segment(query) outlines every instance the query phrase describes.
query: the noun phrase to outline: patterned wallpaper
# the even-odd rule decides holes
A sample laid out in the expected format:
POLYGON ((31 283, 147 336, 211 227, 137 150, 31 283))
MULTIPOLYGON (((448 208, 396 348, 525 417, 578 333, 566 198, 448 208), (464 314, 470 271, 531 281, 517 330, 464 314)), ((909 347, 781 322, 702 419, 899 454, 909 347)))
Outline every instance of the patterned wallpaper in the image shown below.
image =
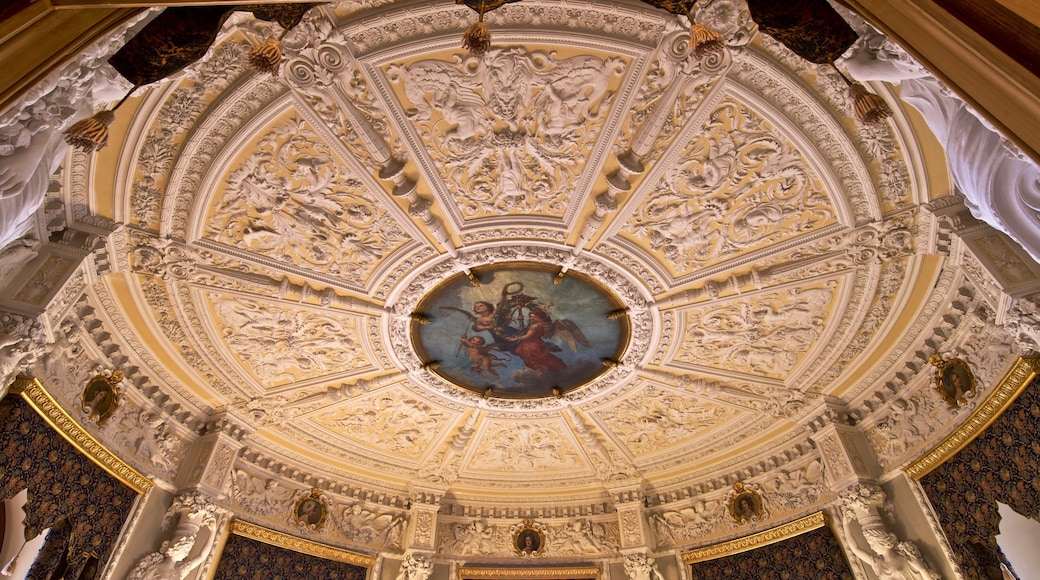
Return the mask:
POLYGON ((237 535, 231 534, 224 548, 214 578, 216 580, 299 580, 305 578, 312 578, 326 580, 361 580, 365 577, 366 568, 324 559, 264 543, 237 535))
POLYGON ((7 500, 28 487, 28 501, 25 506, 26 536, 32 538, 66 517, 71 528, 68 549, 70 566, 84 562, 84 555, 93 554, 103 563, 107 558, 132 507, 137 494, 80 453, 56 432, 19 397, 11 395, 0 400, 0 498, 7 500))
POLYGON ((951 459, 921 479, 920 482, 936 512, 966 579, 1001 579, 999 556, 995 537, 999 532, 998 501, 1006 504, 1021 514, 1040 521, 1040 476, 1037 471, 1040 451, 1040 379, 1036 379, 1023 393, 986 431, 951 459))
POLYGON ((692 578, 696 578, 756 580, 810 579, 819 580, 851 580, 853 576, 841 547, 829 528, 822 527, 780 542, 735 555, 692 564, 690 568, 692 578))

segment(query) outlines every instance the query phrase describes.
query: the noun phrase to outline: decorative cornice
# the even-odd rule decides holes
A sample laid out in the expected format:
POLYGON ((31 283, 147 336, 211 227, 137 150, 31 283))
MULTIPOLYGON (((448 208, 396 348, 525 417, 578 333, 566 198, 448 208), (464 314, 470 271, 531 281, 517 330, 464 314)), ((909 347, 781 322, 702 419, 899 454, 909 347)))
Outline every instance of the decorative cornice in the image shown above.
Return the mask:
POLYGON ((458 571, 458 580, 488 580, 518 578, 526 578, 542 580, 563 579, 600 579, 600 568, 593 566, 585 567, 523 568, 489 568, 461 567, 458 571))
POLYGON ((821 511, 780 526, 755 534, 734 540, 682 553, 683 562, 688 564, 715 559, 748 551, 782 541, 819 528, 826 525, 826 515, 821 511))
POLYGON ((367 568, 371 567, 376 561, 375 557, 357 553, 314 542, 258 526, 235 518, 231 524, 231 533, 282 548, 329 560, 346 563, 367 568))
POLYGON ((37 378, 22 375, 15 380, 10 391, 21 396, 49 425, 80 452, 114 477, 135 491, 142 494, 150 490, 156 484, 119 458, 79 425, 52 396, 37 378))
POLYGON ((956 454, 970 443, 1001 415, 1024 390, 1029 383, 1040 373, 1040 355, 1032 355, 1019 358, 984 403, 979 406, 960 427, 941 441, 934 447, 917 460, 903 469, 913 480, 919 480, 956 454))

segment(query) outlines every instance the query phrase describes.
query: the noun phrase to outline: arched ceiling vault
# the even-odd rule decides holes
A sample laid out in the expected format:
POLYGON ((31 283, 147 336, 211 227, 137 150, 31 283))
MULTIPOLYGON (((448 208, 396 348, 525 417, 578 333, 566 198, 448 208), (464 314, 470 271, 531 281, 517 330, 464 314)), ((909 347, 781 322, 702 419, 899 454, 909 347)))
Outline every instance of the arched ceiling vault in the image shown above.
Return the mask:
MULTIPOLYGON (((100 313, 139 341, 137 357, 150 361, 161 391, 198 419, 226 411, 252 433, 239 461, 285 465, 316 480, 404 497, 413 489, 439 489, 465 509, 494 505, 604 505, 613 490, 635 484, 673 495, 711 480, 734 480, 775 469, 802 474, 815 452, 808 436, 822 409, 874 397, 935 317, 935 298, 956 284, 940 275, 932 217, 920 209, 930 196, 918 141, 904 110, 877 128, 855 122, 845 85, 832 69, 809 64, 757 30, 742 1, 699 2, 698 18, 725 35, 727 51, 706 61, 688 54, 686 22, 636 2, 568 3, 526 0, 489 13, 494 45, 484 58, 469 57, 458 45, 472 12, 448 3, 332 4, 316 9, 284 39, 286 56, 279 76, 258 75, 242 62, 249 45, 278 33, 277 27, 243 16, 232 17, 209 55, 181 76, 134 97, 113 129, 114 145, 94 156, 72 155, 67 186, 98 214, 126 224, 116 271, 91 292, 100 313), (502 265, 541 263, 551 275, 592 278, 623 305, 629 333, 622 355, 592 380, 554 396, 520 398, 452 385, 412 347, 421 326, 410 316, 435 287, 460 273, 482 282, 473 289, 490 302, 511 280, 502 265)), ((462 315, 433 311, 433 325, 453 315, 465 331, 462 315)), ((878 84, 888 103, 899 108, 894 94, 878 84)))

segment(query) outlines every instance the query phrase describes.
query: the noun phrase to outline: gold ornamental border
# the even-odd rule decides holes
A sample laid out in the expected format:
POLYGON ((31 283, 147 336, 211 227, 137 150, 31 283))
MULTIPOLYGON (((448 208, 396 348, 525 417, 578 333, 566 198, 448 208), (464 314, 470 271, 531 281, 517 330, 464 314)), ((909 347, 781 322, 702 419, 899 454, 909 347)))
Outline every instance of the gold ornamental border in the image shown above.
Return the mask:
POLYGON ((822 527, 826 525, 826 515, 821 511, 794 521, 748 536, 683 553, 682 558, 685 565, 724 557, 748 551, 785 540, 822 527))
POLYGON ((1019 358, 987 399, 954 431, 921 457, 904 468, 905 473, 914 480, 919 480, 956 454, 970 443, 996 420, 1025 389, 1040 371, 1040 355, 1032 355, 1019 358))
POLYGON ((357 553, 300 538, 237 519, 232 519, 230 533, 268 544, 324 559, 370 568, 376 561, 375 557, 357 553))
POLYGON ((118 480, 138 493, 143 494, 155 486, 153 482, 114 454, 88 432, 58 403, 37 378, 20 374, 9 389, 12 394, 19 394, 47 423, 76 449, 118 480))
POLYGON ((458 571, 458 580, 488 580, 511 579, 549 580, 559 579, 564 580, 594 579, 598 580, 600 576, 600 569, 595 566, 584 566, 582 567, 559 567, 543 568, 521 567, 461 567, 458 571))

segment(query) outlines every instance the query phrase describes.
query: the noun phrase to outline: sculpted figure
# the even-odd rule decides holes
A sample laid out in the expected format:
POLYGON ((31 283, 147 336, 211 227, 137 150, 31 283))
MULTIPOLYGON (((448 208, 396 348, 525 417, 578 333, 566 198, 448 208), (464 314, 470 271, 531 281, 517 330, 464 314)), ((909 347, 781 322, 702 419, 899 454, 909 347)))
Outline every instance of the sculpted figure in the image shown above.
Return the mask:
POLYGON ((624 567, 626 573, 630 580, 664 580, 653 559, 647 554, 633 554, 625 556, 624 567))
POLYGON ((1040 207, 1040 167, 1026 158, 977 115, 959 98, 899 48, 879 34, 862 37, 844 64, 851 75, 859 81, 875 80, 899 84, 900 98, 920 111, 929 127, 946 150, 947 161, 957 187, 965 195, 971 214, 1018 241, 1036 260, 1040 261, 1040 222, 1036 215, 1040 207))
POLYGON ((51 176, 60 164, 68 148, 60 132, 73 122, 93 114, 94 103, 109 102, 119 98, 131 87, 106 61, 107 57, 125 43, 125 33, 131 22, 107 39, 96 44, 80 55, 76 61, 53 73, 33 89, 13 108, 0 115, 0 249, 28 232, 37 209, 43 202, 51 176))
POLYGON ((432 572, 433 565, 431 560, 426 556, 414 554, 409 554, 402 564, 400 571, 395 580, 428 580, 432 572))
POLYGON ((177 518, 178 522, 171 539, 163 542, 159 551, 147 555, 138 562, 127 577, 127 580, 184 580, 203 562, 208 558, 216 538, 216 529, 215 507, 197 494, 190 494, 177 497, 164 518, 164 525, 177 518), (190 555, 198 547, 196 556, 190 555), (200 534, 205 534, 205 538, 200 540, 200 534))
POLYGON ((938 580, 942 577, 932 570, 915 544, 909 541, 899 541, 898 537, 886 529, 882 521, 878 510, 883 506, 885 499, 884 493, 878 487, 863 485, 842 495, 842 526, 848 540, 849 549, 873 571, 879 580, 938 580), (857 521, 868 548, 863 547, 854 539, 852 521, 857 521))

